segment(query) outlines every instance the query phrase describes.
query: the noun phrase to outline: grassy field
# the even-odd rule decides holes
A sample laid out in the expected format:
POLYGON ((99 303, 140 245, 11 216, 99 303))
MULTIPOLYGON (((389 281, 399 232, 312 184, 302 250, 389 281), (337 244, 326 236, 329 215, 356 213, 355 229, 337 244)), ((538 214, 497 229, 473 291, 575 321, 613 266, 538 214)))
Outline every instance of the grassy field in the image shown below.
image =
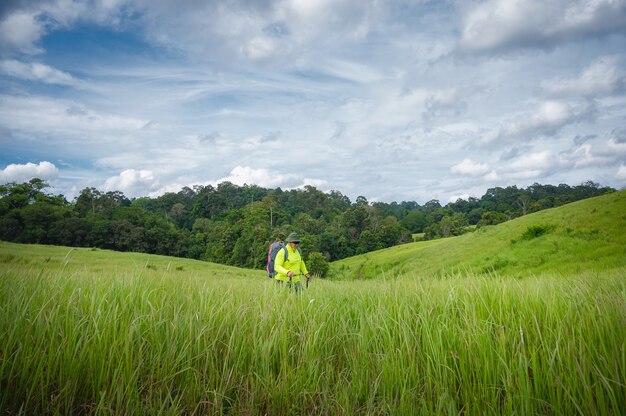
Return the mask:
POLYGON ((589 270, 599 271, 626 266, 626 190, 599 197, 580 201, 557 208, 541 211, 495 226, 483 227, 474 232, 456 237, 408 244, 349 258, 332 263, 330 273, 334 278, 355 279, 377 278, 384 275, 413 274, 436 276, 454 273, 488 274, 495 271, 501 274, 523 276, 545 273, 570 275, 589 270))
MULTIPOLYGON (((447 240, 403 246, 406 259, 384 265, 388 272, 373 280, 317 279, 299 295, 277 287, 260 272, 189 260, 130 253, 0 243, 0 414, 99 414, 366 415, 394 414, 493 415, 602 415, 623 414, 626 404, 626 269, 615 256, 621 252, 612 246, 625 237, 604 234, 615 225, 615 218, 595 215, 591 205, 574 204, 572 208, 590 214, 585 220, 568 211, 568 231, 559 223, 541 236, 516 242, 531 225, 547 226, 560 210, 533 216, 457 239, 458 245, 447 246, 447 240), (524 245, 529 241, 550 247, 554 238, 570 234, 601 235, 590 247, 598 248, 587 255, 577 250, 566 267, 530 268, 531 260, 512 256, 537 253, 524 245), (480 268, 487 257, 467 257, 468 268, 443 258, 423 270, 412 267, 409 254, 411 245, 420 265, 433 249, 446 259, 461 258, 465 238, 480 238, 485 248, 502 245, 497 255, 516 260, 500 268, 480 268)), ((614 194, 601 208, 614 213, 623 205, 624 195, 614 194)))

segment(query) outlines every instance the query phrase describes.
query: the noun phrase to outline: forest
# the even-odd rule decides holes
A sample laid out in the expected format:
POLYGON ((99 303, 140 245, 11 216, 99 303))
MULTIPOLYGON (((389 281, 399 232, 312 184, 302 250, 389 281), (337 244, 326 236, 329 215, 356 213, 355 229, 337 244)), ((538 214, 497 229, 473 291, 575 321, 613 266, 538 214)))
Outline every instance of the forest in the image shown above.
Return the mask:
POLYGON ((576 186, 534 184, 523 189, 515 186, 489 188, 481 198, 472 197, 443 205, 435 198, 421 205, 413 201, 391 202, 370 202, 361 195, 353 202, 339 191, 323 192, 311 186, 293 190, 268 189, 253 185, 239 186, 226 181, 217 185, 186 187, 176 193, 167 193, 156 198, 144 197, 129 199, 120 191, 103 192, 95 188, 84 188, 72 202, 61 195, 53 195, 47 191, 50 187, 45 181, 35 178, 27 182, 0 184, 0 241, 100 248, 184 257, 249 268, 264 268, 269 243, 282 238, 292 231, 300 231, 306 256, 315 255, 328 262, 421 239, 425 240, 455 236, 477 228, 500 223, 525 214, 616 191, 590 181, 576 186))

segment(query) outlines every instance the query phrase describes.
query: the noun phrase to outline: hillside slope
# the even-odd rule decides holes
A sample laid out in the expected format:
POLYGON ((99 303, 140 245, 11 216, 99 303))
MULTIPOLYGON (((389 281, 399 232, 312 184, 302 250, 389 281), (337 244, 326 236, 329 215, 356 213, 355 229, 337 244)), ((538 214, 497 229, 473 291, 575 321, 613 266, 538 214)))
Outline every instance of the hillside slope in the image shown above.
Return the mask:
POLYGON ((37 269, 43 267, 48 272, 52 273, 57 272, 89 274, 125 274, 134 276, 139 275, 177 274, 205 277, 265 277, 265 271, 246 269, 191 259, 172 257, 142 253, 122 252, 92 248, 75 248, 59 246, 20 244, 0 241, 0 267, 11 268, 18 270, 26 270, 32 267, 37 269))
POLYGON ((393 276, 399 274, 409 274, 428 276, 452 273, 487 273, 494 272, 511 275, 526 275, 542 273, 576 273, 589 270, 604 270, 626 266, 626 190, 527 215, 499 225, 481 228, 475 232, 452 238, 407 244, 341 260, 331 264, 330 276, 335 278, 358 279, 393 276))

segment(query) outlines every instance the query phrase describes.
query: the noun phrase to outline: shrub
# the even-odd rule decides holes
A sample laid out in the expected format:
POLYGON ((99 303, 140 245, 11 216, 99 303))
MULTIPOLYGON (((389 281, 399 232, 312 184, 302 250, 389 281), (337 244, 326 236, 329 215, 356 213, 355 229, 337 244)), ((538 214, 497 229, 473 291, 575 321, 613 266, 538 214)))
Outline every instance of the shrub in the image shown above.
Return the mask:
POLYGON ((530 240, 539 237, 552 231, 554 227, 551 225, 534 225, 528 227, 521 237, 522 240, 530 240))
POLYGON ((326 276, 329 270, 329 265, 325 257, 322 253, 316 252, 311 252, 308 258, 307 264, 307 268, 311 274, 315 275, 322 278, 326 276))

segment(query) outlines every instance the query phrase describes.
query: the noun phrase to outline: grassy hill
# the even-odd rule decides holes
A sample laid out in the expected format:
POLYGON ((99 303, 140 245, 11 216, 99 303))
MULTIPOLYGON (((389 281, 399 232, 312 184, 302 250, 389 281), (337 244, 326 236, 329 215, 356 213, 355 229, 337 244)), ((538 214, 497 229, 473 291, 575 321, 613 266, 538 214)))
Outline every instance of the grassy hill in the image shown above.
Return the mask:
POLYGON ((191 275, 200 275, 204 277, 256 277, 265 276, 265 272, 234 267, 190 259, 172 257, 140 253, 122 252, 92 248, 74 248, 68 247, 10 243, 0 241, 0 265, 28 268, 29 264, 33 267, 45 267, 47 273, 66 271, 75 273, 79 270, 82 274, 92 274, 97 273, 139 275, 149 273, 154 274, 191 275))
POLYGON ((472 233, 456 237, 408 244, 349 258, 332 263, 330 277, 350 279, 362 279, 403 274, 426 276, 460 273, 481 274, 495 272, 499 274, 526 276, 531 274, 552 273, 566 274, 590 270, 603 270, 626 266, 626 190, 527 215, 502 224, 482 228, 472 233))

